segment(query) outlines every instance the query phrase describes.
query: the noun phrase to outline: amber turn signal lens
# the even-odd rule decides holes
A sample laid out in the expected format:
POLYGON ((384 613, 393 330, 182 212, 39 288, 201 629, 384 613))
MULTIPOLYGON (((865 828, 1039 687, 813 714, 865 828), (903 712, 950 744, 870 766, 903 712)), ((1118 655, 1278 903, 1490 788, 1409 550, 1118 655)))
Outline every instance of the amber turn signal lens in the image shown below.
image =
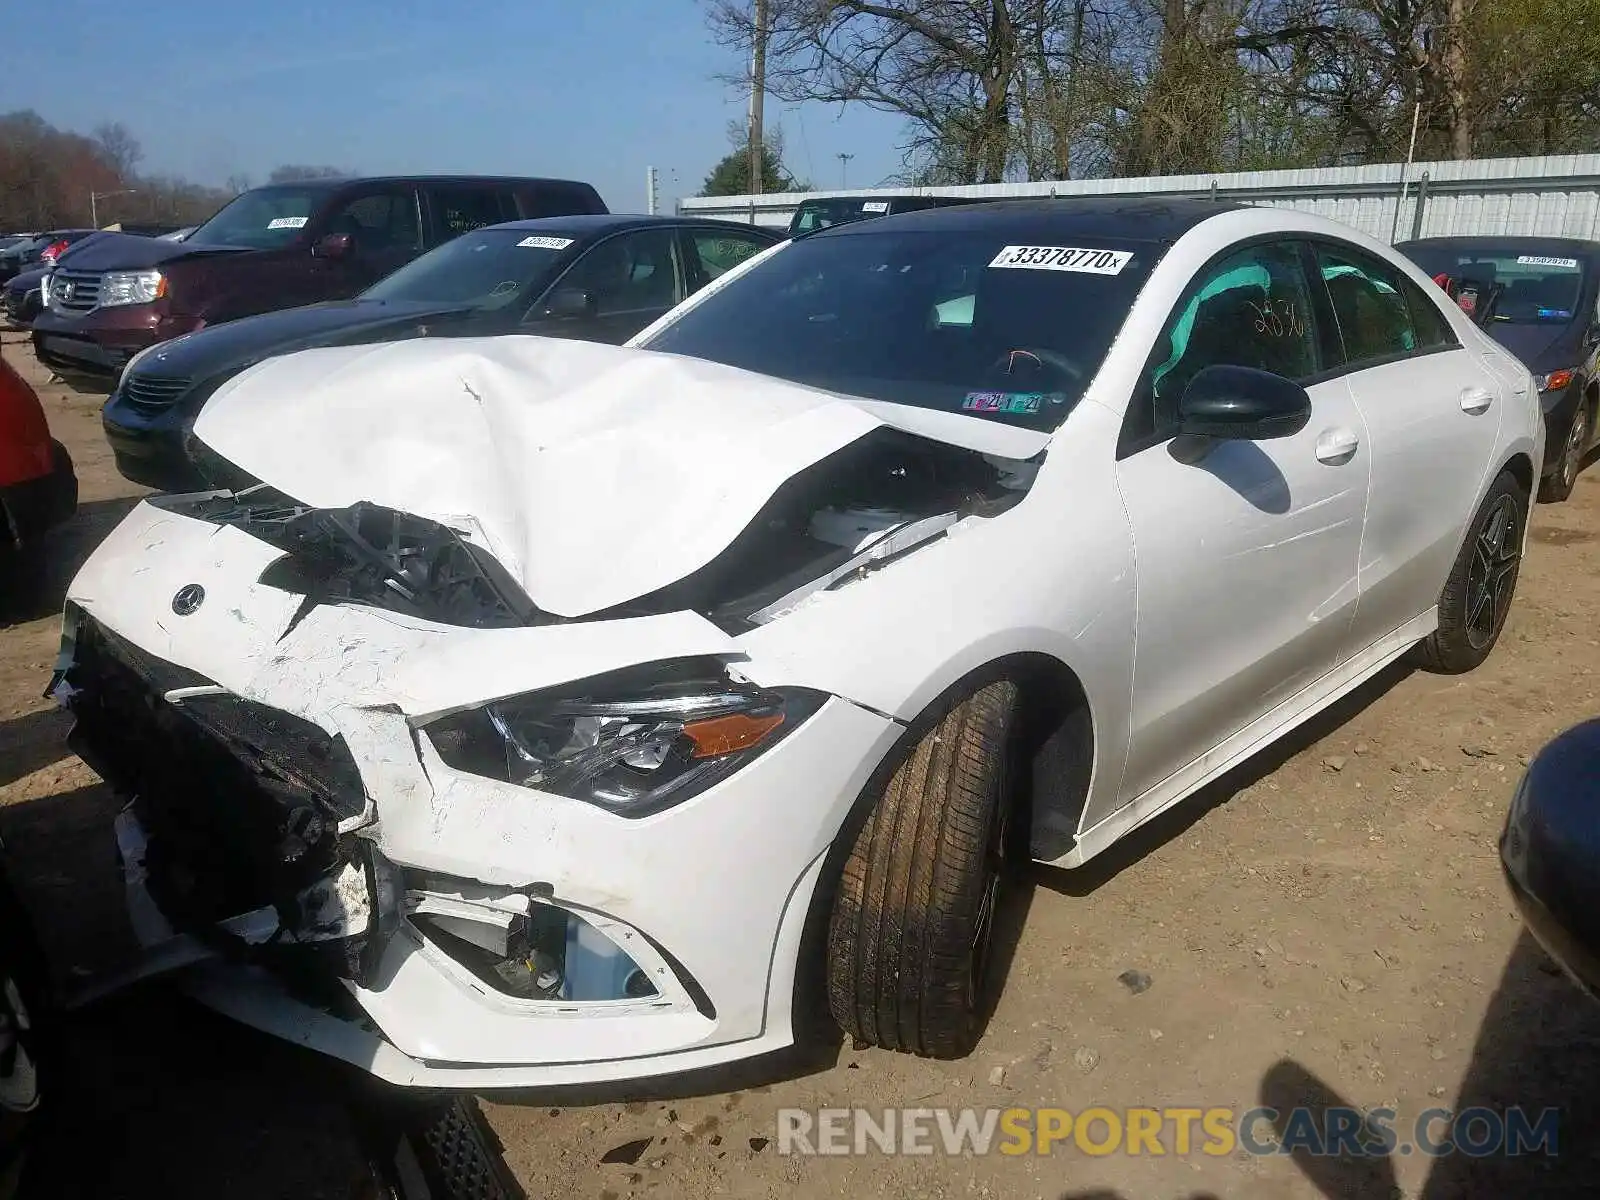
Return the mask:
POLYGON ((1545 391, 1555 391, 1565 389, 1572 381, 1574 373, 1572 370, 1559 370, 1549 374, 1545 391))
POLYGON ((759 742, 784 721, 781 713, 754 715, 737 713, 688 723, 683 726, 683 733, 694 745, 693 758, 717 757, 747 748, 759 742))

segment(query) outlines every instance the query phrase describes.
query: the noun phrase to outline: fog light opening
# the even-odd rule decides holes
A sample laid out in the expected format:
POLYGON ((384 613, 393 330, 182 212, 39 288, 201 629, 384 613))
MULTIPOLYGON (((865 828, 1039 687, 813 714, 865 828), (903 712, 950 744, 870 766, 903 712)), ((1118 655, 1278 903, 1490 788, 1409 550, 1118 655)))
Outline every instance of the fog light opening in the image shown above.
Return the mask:
POLYGON ((474 913, 457 904, 446 914, 426 895, 412 894, 412 922, 425 937, 485 983, 499 992, 524 999, 590 1002, 654 998, 660 992, 647 973, 608 936, 580 916, 534 900, 527 916, 485 907, 474 913))

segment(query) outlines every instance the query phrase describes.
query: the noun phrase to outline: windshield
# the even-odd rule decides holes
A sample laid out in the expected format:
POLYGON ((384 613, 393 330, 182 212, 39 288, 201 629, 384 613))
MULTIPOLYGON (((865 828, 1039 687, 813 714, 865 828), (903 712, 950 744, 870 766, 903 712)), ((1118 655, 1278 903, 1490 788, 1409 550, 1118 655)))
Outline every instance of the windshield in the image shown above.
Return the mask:
POLYGON ((575 239, 565 235, 548 233, 534 234, 525 229, 484 228, 460 235, 394 272, 366 291, 362 299, 460 305, 486 310, 500 309, 530 300, 549 284, 557 265, 566 262, 575 239))
POLYGON ((968 415, 1039 430, 1055 429, 1073 407, 1098 369, 1140 287, 1164 248, 1151 243, 1094 239, 1092 246, 1018 245, 1025 237, 984 233, 864 231, 795 242, 754 269, 710 294, 647 342, 646 348, 706 359, 838 393, 968 415))
POLYGON ((297 238, 327 193, 327 189, 290 185, 259 188, 239 195, 220 210, 188 239, 198 244, 257 249, 272 249, 287 245, 297 238))
POLYGON ((1523 324, 1541 323, 1564 324, 1575 319, 1582 294, 1586 264, 1582 259, 1555 252, 1529 251, 1526 246, 1509 245, 1429 246, 1410 248, 1406 252, 1421 268, 1434 277, 1446 276, 1462 283, 1476 283, 1487 294, 1490 288, 1498 290, 1491 308, 1492 321, 1523 324))

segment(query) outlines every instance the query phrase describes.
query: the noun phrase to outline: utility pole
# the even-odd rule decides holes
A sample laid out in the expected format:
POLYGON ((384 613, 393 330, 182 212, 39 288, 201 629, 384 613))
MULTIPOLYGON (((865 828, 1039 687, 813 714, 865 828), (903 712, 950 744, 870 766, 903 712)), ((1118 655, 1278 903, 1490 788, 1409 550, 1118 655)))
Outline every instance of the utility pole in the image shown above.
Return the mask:
POLYGON ((848 161, 855 156, 851 153, 839 152, 836 156, 841 160, 841 188, 847 187, 847 169, 848 161))
POLYGON ((646 183, 647 189, 647 214, 652 215, 658 214, 658 180, 657 169, 653 166, 648 166, 646 183))
POLYGON ((750 101, 748 130, 749 190, 752 195, 763 194, 764 130, 764 100, 769 13, 769 0, 754 0, 754 12, 750 101))

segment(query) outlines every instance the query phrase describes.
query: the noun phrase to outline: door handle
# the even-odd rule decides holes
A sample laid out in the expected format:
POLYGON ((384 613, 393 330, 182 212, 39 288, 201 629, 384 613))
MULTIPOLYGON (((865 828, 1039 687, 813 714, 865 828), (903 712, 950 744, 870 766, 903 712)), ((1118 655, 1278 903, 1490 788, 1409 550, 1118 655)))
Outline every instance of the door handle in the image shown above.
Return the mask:
POLYGON ((1480 387, 1470 387, 1462 390, 1460 397, 1461 408, 1464 412, 1475 415, 1485 412, 1491 407, 1493 400, 1493 395, 1490 390, 1480 387))
POLYGON ((1353 431, 1340 427, 1325 430, 1319 434, 1315 449, 1315 455, 1319 462, 1331 465, 1339 465, 1349 461, 1354 455, 1359 445, 1359 439, 1353 431))

